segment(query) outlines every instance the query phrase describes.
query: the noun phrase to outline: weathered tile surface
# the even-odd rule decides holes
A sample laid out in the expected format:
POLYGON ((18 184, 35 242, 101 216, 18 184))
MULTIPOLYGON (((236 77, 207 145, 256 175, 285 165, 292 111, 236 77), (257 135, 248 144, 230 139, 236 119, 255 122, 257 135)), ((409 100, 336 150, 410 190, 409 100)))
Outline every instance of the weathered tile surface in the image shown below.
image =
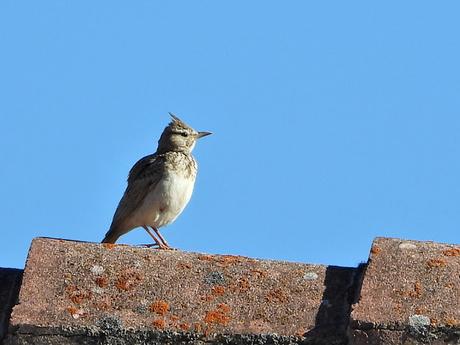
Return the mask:
MULTIPOLYGON (((368 334, 377 334, 376 330, 382 330, 403 331, 403 338, 421 338, 432 342, 438 339, 446 339, 451 336, 455 341, 455 336, 460 330, 460 246, 429 242, 407 241, 397 239, 377 238, 374 242, 372 247, 368 266, 364 276, 359 302, 353 309, 351 316, 353 329, 361 330, 356 334, 362 334, 363 329, 368 334)), ((374 343, 378 342, 360 342, 355 343, 374 343)))
POLYGON ((160 251, 137 247, 108 245, 40 238, 33 241, 25 270, 18 304, 14 308, 5 345, 22 344, 121 344, 125 343, 154 344, 342 344, 460 344, 460 247, 456 245, 378 238, 373 243, 368 264, 355 268, 313 265, 254 259, 228 255, 212 255, 174 251, 160 251), (350 318, 350 303, 354 303, 350 318))
POLYGON ((329 268, 325 266, 252 259, 240 256, 199 254, 176 251, 163 251, 120 245, 108 245, 39 238, 34 240, 28 258, 18 304, 12 314, 11 325, 17 334, 26 333, 31 327, 62 334, 61 329, 72 329, 74 334, 80 330, 96 334, 108 329, 133 332, 173 332, 208 335, 217 334, 273 334, 290 337, 291 341, 301 341, 301 336, 316 330, 319 323, 337 322, 337 327, 346 327, 348 313, 345 294, 334 291, 346 282, 350 284, 354 269, 329 268), (331 312, 318 322, 317 318, 325 308, 331 312), (323 301, 324 293, 329 296, 329 300, 323 301))

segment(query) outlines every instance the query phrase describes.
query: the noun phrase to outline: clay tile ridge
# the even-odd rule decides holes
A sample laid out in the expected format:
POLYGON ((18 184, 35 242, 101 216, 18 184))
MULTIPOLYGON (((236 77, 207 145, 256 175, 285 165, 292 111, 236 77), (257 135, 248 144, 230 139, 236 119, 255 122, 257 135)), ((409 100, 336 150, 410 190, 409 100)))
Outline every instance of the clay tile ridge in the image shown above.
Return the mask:
POLYGON ((24 270, 0 269, 0 339, 5 344, 97 344, 101 343, 212 344, 230 343, 235 344, 384 344, 460 343, 460 245, 376 237, 371 246, 367 263, 352 267, 342 267, 257 259, 234 255, 221 255, 159 250, 123 245, 111 245, 47 238, 36 238, 32 242, 24 270))

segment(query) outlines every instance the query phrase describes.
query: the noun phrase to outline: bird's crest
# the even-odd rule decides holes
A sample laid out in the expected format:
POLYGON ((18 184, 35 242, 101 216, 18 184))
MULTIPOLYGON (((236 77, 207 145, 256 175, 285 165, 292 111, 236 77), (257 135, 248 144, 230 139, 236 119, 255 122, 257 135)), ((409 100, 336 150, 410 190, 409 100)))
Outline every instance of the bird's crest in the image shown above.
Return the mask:
POLYGON ((185 129, 190 129, 192 128, 180 119, 174 114, 170 112, 169 113, 169 114, 172 118, 172 120, 169 125, 171 127, 177 127, 185 129))

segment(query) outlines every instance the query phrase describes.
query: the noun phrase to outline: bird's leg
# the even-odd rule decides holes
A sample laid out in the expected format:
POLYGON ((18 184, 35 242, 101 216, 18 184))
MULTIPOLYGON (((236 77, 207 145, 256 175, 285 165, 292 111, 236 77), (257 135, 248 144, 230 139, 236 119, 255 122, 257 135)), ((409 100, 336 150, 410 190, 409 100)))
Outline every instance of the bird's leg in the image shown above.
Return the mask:
POLYGON ((166 245, 157 239, 157 237, 151 233, 151 232, 147 226, 142 226, 152 238, 155 242, 154 244, 148 245, 146 246, 150 247, 154 246, 158 246, 159 249, 167 249, 171 248, 167 245, 166 245))
POLYGON ((172 249, 161 234, 160 233, 158 229, 154 227, 151 227, 155 232, 160 239, 163 243, 165 245, 169 248, 167 249, 172 249))

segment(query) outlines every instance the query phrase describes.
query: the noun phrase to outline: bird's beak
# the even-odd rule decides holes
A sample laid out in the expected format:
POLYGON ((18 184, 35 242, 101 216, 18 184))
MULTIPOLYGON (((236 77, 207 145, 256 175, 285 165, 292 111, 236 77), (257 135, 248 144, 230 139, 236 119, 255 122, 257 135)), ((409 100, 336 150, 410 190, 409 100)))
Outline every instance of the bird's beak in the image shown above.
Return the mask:
POLYGON ((197 137, 197 139, 206 136, 213 134, 212 132, 200 131, 202 132, 198 132, 197 137))

